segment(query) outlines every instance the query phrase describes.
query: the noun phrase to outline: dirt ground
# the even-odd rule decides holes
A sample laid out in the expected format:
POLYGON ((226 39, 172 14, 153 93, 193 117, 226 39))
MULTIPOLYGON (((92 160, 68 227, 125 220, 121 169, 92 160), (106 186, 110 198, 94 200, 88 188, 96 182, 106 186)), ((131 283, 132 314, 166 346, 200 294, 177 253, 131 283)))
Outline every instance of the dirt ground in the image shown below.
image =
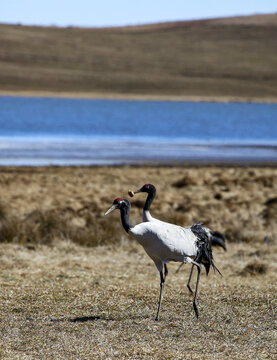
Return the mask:
MULTIPOLYGON (((275 359, 277 355, 276 337, 277 259, 276 205, 277 201, 276 168, 236 167, 119 167, 67 168, 52 167, 48 168, 0 168, 0 240, 0 334, 0 359, 234 359, 275 359), (201 276, 199 294, 199 319, 195 318, 191 297, 186 287, 190 266, 186 265, 176 274, 177 264, 170 262, 160 322, 154 322, 159 292, 159 275, 152 261, 138 244, 128 238, 121 226, 118 211, 103 217, 115 197, 127 197, 127 190, 140 188, 145 183, 153 183, 159 193, 153 204, 152 214, 167 221, 189 226, 193 221, 204 221, 208 226, 226 233, 227 252, 215 248, 213 252, 216 264, 224 276, 213 273, 201 276)), ((139 222, 145 196, 139 193, 132 201, 131 218, 133 223, 139 222)))

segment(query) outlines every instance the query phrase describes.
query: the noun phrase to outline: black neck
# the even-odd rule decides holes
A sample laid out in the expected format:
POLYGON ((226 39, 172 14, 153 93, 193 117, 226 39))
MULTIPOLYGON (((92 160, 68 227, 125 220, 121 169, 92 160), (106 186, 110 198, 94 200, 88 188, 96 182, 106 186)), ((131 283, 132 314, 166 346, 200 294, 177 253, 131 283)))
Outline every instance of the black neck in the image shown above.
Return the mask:
POLYGON ((131 228, 133 227, 130 223, 129 221, 130 207, 124 207, 120 209, 121 217, 121 219, 122 225, 126 232, 128 233, 131 228))
POLYGON ((150 207, 156 195, 156 191, 155 191, 148 193, 147 199, 146 199, 143 210, 146 211, 148 211, 146 210, 150 211, 150 207))

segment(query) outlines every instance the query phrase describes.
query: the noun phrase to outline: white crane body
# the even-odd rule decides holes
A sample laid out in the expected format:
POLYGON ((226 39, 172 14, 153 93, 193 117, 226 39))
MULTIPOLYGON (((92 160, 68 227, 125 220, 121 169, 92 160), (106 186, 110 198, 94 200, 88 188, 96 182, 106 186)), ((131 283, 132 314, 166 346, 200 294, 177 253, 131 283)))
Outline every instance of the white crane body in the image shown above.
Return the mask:
MULTIPOLYGON (((171 226, 172 224, 165 222, 153 217, 150 212, 150 208, 153 201, 156 195, 156 189, 154 185, 150 184, 146 184, 136 191, 128 191, 129 195, 132 197, 137 193, 141 193, 146 192, 148 195, 144 204, 142 217, 144 222, 149 222, 154 223, 152 222, 158 223, 162 228, 162 224, 167 224, 167 226, 171 226)), ((224 236, 220 232, 216 231, 211 231, 209 228, 205 227, 201 224, 202 229, 205 233, 208 239, 211 244, 216 245, 223 247, 226 252, 225 240, 224 242, 224 236)), ((190 286, 190 283, 192 276, 194 265, 192 266, 187 286, 190 292, 193 293, 193 292, 190 286)), ((186 231, 191 231, 191 226, 181 227, 186 231)), ((176 272, 178 272, 184 263, 183 261, 176 272)))
POLYGON ((166 263, 173 261, 184 263, 190 263, 196 266, 198 271, 196 286, 193 303, 196 316, 198 317, 197 294, 201 270, 201 263, 205 266, 207 274, 211 265, 217 270, 214 264, 211 248, 207 235, 200 224, 195 224, 189 228, 184 228, 180 226, 159 221, 148 222, 144 222, 134 226, 129 223, 129 215, 131 206, 128 200, 121 198, 117 198, 105 215, 116 209, 120 210, 122 225, 126 232, 136 239, 143 247, 148 255, 154 262, 160 274, 160 293, 159 302, 156 320, 159 320, 159 315, 166 277, 168 273, 166 263))
POLYGON ((133 236, 144 248, 148 255, 153 258, 159 259, 162 264, 172 261, 186 263, 188 257, 196 258, 197 250, 196 243, 197 241, 196 237, 190 229, 186 229, 176 225, 159 222, 145 222, 135 226, 129 230, 129 234, 133 236))

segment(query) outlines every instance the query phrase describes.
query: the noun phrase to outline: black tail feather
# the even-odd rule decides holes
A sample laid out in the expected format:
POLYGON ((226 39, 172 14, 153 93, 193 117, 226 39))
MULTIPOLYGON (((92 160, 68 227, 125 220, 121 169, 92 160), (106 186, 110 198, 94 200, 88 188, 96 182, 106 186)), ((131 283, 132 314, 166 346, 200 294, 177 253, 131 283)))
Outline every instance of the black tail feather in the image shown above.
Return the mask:
POLYGON ((216 231, 211 231, 211 234, 216 237, 219 238, 220 238, 224 241, 225 241, 225 237, 224 234, 220 233, 222 232, 216 231))
POLYGON ((214 262, 213 261, 212 265, 214 272, 217 271, 222 278, 223 276, 219 269, 215 266, 214 262))
POLYGON ((211 266, 213 267, 214 271, 216 271, 222 276, 221 272, 219 270, 215 265, 213 259, 211 244, 209 240, 208 235, 206 231, 201 224, 195 223, 191 228, 191 229, 197 238, 198 240, 197 245, 198 249, 198 253, 196 257, 196 262, 200 262, 204 265, 206 272, 207 276, 208 274, 211 266))
POLYGON ((210 241, 212 246, 218 246, 222 247, 226 252, 227 250, 225 242, 225 238, 223 234, 217 231, 211 231, 210 234, 211 234, 210 241))

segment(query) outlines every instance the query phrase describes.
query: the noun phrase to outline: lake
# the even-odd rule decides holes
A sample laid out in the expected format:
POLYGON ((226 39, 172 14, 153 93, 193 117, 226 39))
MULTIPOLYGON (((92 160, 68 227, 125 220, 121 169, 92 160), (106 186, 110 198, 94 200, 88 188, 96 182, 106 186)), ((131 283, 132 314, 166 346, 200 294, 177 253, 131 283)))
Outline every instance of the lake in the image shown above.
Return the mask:
POLYGON ((186 162, 277 162, 277 104, 243 103, 183 102, 165 101, 139 101, 48 98, 1 96, 0 101, 0 165, 85 165, 159 163, 186 162))

